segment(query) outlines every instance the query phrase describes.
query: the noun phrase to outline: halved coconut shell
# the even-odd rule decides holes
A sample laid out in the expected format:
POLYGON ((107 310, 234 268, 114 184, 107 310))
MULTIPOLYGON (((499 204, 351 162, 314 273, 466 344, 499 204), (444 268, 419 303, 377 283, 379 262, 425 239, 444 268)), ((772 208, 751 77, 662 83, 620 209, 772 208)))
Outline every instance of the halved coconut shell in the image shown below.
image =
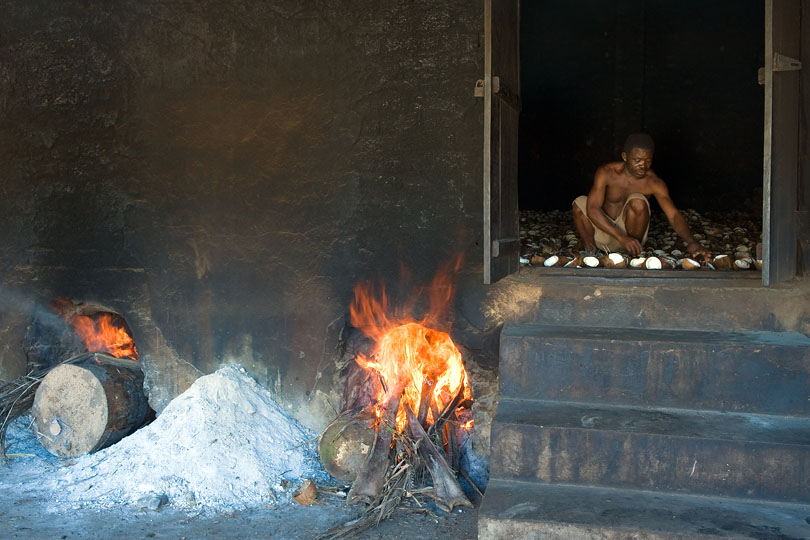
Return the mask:
POLYGON ((645 268, 651 270, 662 269, 663 265, 661 260, 657 257, 650 257, 646 259, 644 264, 645 268))
POLYGON ((531 257, 530 262, 532 265, 537 266, 543 265, 546 259, 546 257, 541 255, 535 255, 531 257))
POLYGON ((633 268, 643 268, 645 264, 646 258, 647 257, 638 257, 631 260, 630 261, 630 266, 633 268))
POLYGON ((676 267, 677 266, 677 262, 674 258, 667 256, 661 256, 660 259, 662 264, 662 268, 667 269, 672 269, 676 267))
POLYGON ((582 261, 583 265, 592 268, 598 267, 600 263, 599 259, 593 256, 587 256, 582 259, 582 261))
POLYGON ((622 254, 613 252, 607 255, 606 259, 608 259, 611 263, 612 267, 617 268, 622 268, 626 267, 627 263, 626 259, 622 254))
POLYGON ((762 270, 762 264, 763 264, 761 259, 756 259, 758 260, 754 260, 754 268, 757 270, 762 270))
POLYGON ((751 265, 746 258, 742 258, 734 261, 734 266, 736 269, 743 270, 747 270, 751 268, 751 265))
POLYGON ((732 268, 732 259, 726 254, 721 254, 714 257, 712 263, 716 269, 723 270, 727 270, 732 268))
POLYGON ((570 268, 577 267, 581 267, 582 265, 582 256, 578 256, 574 258, 561 257, 561 259, 567 259, 567 261, 564 265, 564 267, 570 268))
POLYGON ((681 265, 684 270, 694 270, 700 268, 700 263, 693 259, 689 258, 683 258, 681 265))
POLYGON ((557 266, 558 263, 560 258, 556 255, 552 255, 544 260, 543 265, 546 267, 552 267, 557 266))

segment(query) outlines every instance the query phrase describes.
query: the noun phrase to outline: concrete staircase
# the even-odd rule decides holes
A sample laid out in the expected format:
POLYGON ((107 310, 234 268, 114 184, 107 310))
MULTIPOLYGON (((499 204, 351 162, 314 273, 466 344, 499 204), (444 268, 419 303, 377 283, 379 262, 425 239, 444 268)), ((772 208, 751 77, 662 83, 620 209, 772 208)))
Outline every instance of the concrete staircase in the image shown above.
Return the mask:
POLYGON ((505 324, 500 336, 500 402, 492 426, 490 480, 479 514, 479 539, 703 539, 732 538, 766 540, 810 539, 810 338, 795 332, 631 328, 620 326, 564 326, 544 320, 505 324))

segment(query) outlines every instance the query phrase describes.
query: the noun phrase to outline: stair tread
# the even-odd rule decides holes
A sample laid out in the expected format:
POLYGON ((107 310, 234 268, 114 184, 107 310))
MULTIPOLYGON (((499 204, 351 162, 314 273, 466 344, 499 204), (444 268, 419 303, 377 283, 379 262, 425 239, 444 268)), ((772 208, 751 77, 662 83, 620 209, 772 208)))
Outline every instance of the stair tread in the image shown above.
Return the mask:
POLYGON ((794 445, 810 445, 810 418, 793 416, 781 416, 705 410, 692 410, 665 408, 647 408, 613 405, 546 401, 508 398, 504 397, 500 401, 494 423, 534 425, 539 427, 595 430, 662 435, 675 437, 698 438, 794 445))
POLYGON ((629 327, 553 325, 531 322, 529 323, 508 323, 502 328, 501 337, 529 337, 573 339, 595 341, 614 341, 621 340, 630 341, 711 344, 770 345, 788 347, 810 347, 810 337, 798 332, 782 332, 757 330, 740 332, 694 329, 662 329, 629 327))
POLYGON ((680 539, 749 538, 791 540, 810 538, 810 506, 780 503, 652 492, 626 489, 557 485, 494 479, 489 482, 479 514, 479 539, 508 538, 611 538, 680 539))

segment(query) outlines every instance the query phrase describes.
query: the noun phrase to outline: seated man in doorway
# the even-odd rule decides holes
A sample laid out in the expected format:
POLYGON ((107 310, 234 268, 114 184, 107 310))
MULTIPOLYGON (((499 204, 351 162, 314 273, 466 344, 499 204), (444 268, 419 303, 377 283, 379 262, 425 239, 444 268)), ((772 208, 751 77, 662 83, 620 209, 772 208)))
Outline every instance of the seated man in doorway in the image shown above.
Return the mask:
POLYGON ((707 261, 711 254, 697 242, 692 235, 685 219, 671 199, 666 185, 651 168, 654 151, 654 142, 648 134, 639 133, 628 136, 621 155, 623 161, 605 164, 596 171, 593 185, 588 195, 579 196, 573 203, 573 217, 577 231, 588 253, 595 253, 597 248, 607 252, 622 251, 634 257, 641 253, 649 230, 650 212, 649 195, 655 197, 673 229, 686 243, 686 253, 692 256, 700 255, 707 261))

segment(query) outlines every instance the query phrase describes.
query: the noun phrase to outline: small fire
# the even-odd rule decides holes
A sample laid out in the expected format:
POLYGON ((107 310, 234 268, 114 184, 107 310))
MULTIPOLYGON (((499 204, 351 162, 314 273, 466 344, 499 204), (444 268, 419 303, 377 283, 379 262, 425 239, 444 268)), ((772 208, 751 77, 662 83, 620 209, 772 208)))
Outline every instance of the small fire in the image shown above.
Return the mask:
MULTIPOLYGON (((426 425, 431 425, 460 392, 460 401, 472 399, 467 374, 462 361, 462 355, 447 333, 428 327, 438 323, 447 312, 453 292, 451 280, 452 272, 444 271, 438 274, 431 287, 430 308, 429 314, 420 323, 405 317, 398 319, 389 319, 387 301, 384 290, 375 295, 372 287, 368 284, 360 284, 355 287, 355 297, 351 307, 351 323, 376 341, 376 346, 370 358, 360 354, 354 359, 362 368, 378 373, 383 382, 382 387, 377 397, 378 405, 385 402, 388 393, 404 389, 397 414, 397 428, 400 432, 405 428, 407 421, 405 410, 406 405, 416 414, 420 413, 426 425), (423 396, 431 400, 422 404, 423 396)), ((469 431, 472 427, 472 420, 465 420, 460 426, 469 431)), ((456 263, 456 271, 460 264, 460 258, 456 263)), ((376 412, 378 419, 380 415, 379 408, 376 412)))
POLYGON ((88 352, 106 352, 118 358, 125 357, 138 360, 138 353, 134 341, 125 328, 115 323, 112 313, 101 313, 92 317, 78 314, 71 316, 68 320, 84 343, 87 348, 88 352))

